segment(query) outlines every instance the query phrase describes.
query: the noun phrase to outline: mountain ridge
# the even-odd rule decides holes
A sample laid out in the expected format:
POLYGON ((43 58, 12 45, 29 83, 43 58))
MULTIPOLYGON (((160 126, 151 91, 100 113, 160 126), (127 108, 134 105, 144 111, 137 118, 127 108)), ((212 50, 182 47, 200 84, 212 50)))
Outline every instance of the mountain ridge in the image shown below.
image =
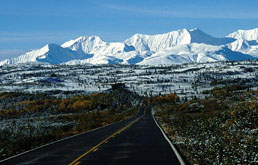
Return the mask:
POLYGON ((238 30, 222 38, 217 38, 210 35, 197 28, 188 30, 186 29, 181 29, 161 34, 152 35, 140 34, 136 34, 122 42, 109 42, 103 41, 100 37, 95 35, 89 36, 82 36, 64 43, 60 45, 56 44, 49 44, 39 49, 28 52, 15 58, 4 60, 0 62, 0 65, 33 62, 41 62, 53 64, 83 64, 87 63, 94 64, 128 64, 151 65, 165 65, 198 62, 205 62, 227 60, 237 60, 254 59, 258 57, 258 28, 247 30, 238 30))

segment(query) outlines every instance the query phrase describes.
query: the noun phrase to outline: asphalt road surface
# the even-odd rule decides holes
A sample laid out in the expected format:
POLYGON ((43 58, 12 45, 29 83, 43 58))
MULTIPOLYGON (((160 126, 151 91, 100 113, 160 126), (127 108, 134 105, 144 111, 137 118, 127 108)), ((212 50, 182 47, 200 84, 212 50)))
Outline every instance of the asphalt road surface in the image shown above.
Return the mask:
POLYGON ((8 165, 17 164, 71 164, 78 165, 76 164, 99 165, 128 165, 150 165, 154 164, 163 165, 167 165, 180 164, 176 156, 171 148, 156 125, 152 117, 149 109, 142 109, 136 116, 128 120, 115 123, 106 127, 64 140, 21 155, 0 163, 8 165))

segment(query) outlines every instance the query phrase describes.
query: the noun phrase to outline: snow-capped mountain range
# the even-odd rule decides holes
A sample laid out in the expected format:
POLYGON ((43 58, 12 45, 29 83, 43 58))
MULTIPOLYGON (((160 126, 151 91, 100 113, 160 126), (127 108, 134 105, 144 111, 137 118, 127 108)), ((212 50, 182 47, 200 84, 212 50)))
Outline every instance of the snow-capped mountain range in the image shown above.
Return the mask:
POLYGON ((223 38, 216 38, 205 33, 199 29, 196 28, 191 30, 183 29, 162 34, 152 35, 136 34, 122 42, 106 42, 97 36, 83 36, 73 40, 65 42, 61 45, 53 44, 49 44, 40 49, 34 50, 12 59, 7 59, 0 62, 0 65, 34 62, 43 62, 53 64, 128 64, 151 65, 166 65, 197 62, 208 62, 228 60, 239 60, 254 59, 258 58, 258 28, 250 30, 239 30, 230 34, 223 38))

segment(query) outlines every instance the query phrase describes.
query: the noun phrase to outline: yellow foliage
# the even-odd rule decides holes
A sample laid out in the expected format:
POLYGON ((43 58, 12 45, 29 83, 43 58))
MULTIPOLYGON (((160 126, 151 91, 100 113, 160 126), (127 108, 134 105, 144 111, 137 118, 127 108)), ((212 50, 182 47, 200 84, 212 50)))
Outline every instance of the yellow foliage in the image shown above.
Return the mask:
POLYGON ((85 108, 86 105, 85 102, 78 100, 74 102, 72 107, 74 108, 72 109, 81 109, 85 108))

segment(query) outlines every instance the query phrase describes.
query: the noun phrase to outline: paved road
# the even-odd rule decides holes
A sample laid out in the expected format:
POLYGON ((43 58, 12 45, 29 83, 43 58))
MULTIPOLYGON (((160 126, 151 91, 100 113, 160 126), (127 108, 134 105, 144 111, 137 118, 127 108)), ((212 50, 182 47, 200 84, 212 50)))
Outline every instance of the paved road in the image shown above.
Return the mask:
POLYGON ((104 165, 109 164, 134 165, 138 164, 142 165, 146 164, 147 165, 155 164, 164 165, 169 164, 167 165, 180 164, 168 143, 164 138, 159 129, 152 118, 150 110, 146 109, 140 111, 136 116, 128 120, 119 122, 103 128, 84 134, 47 146, 22 155, 1 163, 0 164, 5 164, 9 165, 14 164, 83 164, 104 165))

